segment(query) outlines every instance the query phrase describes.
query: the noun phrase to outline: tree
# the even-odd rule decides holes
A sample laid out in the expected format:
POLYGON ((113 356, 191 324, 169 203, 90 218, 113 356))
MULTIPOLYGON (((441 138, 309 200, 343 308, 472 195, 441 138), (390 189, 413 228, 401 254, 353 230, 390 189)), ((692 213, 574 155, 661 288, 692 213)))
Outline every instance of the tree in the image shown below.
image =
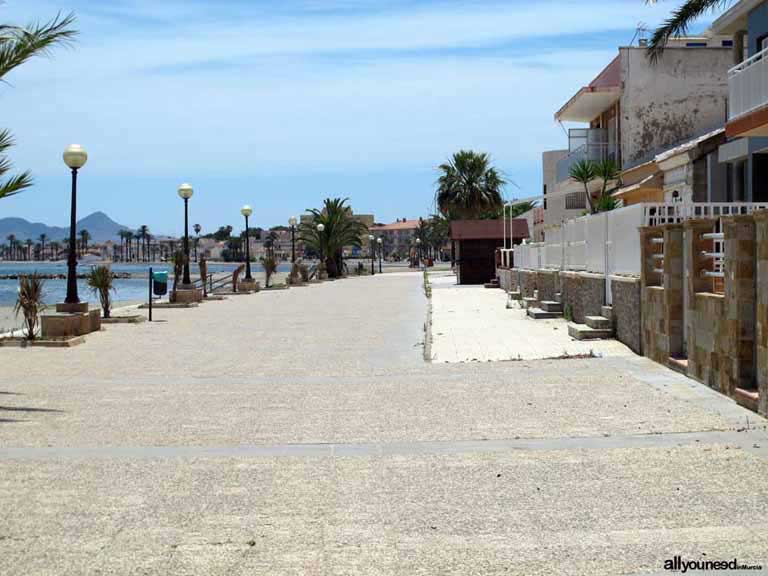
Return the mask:
POLYGON ((7 236, 7 239, 9 243, 9 251, 10 249, 9 255, 10 253, 9 259, 14 260, 15 258, 15 251, 16 239, 15 235, 11 234, 7 236))
MULTIPOLYGON (((654 62, 660 58, 666 45, 670 39, 685 35, 690 25, 697 19, 708 12, 723 8, 733 0, 685 0, 660 27, 656 29, 648 45, 647 52, 648 57, 654 62)), ((648 3, 655 3, 656 0, 647 0, 648 3)))
POLYGON ((590 212, 594 214, 596 211, 589 189, 590 182, 594 180, 596 176, 594 162, 585 159, 577 162, 570 167, 570 178, 583 185, 590 212))
POLYGON ((49 243, 49 248, 51 253, 51 257, 54 261, 58 259, 58 254, 61 246, 59 242, 53 241, 49 243))
POLYGON ((44 233, 40 234, 39 239, 41 247, 40 252, 40 260, 43 260, 45 257, 45 243, 47 239, 47 234, 44 233))
POLYGON ((87 283, 94 295, 98 295, 103 312, 103 318, 110 318, 112 303, 111 296, 111 292, 115 290, 113 283, 113 277, 110 267, 101 265, 101 266, 92 267, 87 279, 87 283))
MULTIPOLYGON (((57 45, 70 43, 77 33, 72 27, 75 21, 75 17, 71 14, 64 17, 58 17, 46 23, 22 27, 11 25, 0 25, 0 82, 4 82, 6 75, 32 58, 49 54, 51 48, 57 45)), ((15 143, 9 130, 2 129, 0 133, 0 199, 14 195, 32 186, 33 182, 30 172, 26 171, 14 176, 6 177, 13 165, 5 154, 15 143)))
POLYGON ((141 225, 137 232, 137 239, 141 242, 143 255, 142 256, 142 260, 145 261, 147 260, 148 248, 148 244, 151 237, 149 229, 147 225, 141 225))
POLYGON ((79 233, 81 240, 82 251, 83 253, 87 252, 88 242, 91 238, 91 236, 87 229, 82 229, 79 233))
POLYGON ((312 221, 300 223, 299 228, 299 240, 311 249, 318 253, 322 253, 324 260, 323 264, 329 277, 334 278, 341 276, 343 272, 343 247, 349 246, 358 248, 362 246, 362 236, 367 233, 367 226, 353 217, 352 210, 347 204, 348 198, 325 199, 323 209, 308 209, 312 221), (323 224, 324 228, 321 233, 317 228, 318 224, 323 224))
POLYGON ((127 248, 127 255, 128 261, 132 261, 132 241, 134 237, 134 233, 129 230, 125 230, 125 237, 127 248))
POLYGON ((438 169, 441 173, 437 181, 436 204, 441 214, 450 220, 478 218, 481 214, 498 208, 503 204, 502 191, 505 182, 496 169, 490 166, 490 158, 487 154, 462 150, 454 154, 448 162, 440 165, 438 169))

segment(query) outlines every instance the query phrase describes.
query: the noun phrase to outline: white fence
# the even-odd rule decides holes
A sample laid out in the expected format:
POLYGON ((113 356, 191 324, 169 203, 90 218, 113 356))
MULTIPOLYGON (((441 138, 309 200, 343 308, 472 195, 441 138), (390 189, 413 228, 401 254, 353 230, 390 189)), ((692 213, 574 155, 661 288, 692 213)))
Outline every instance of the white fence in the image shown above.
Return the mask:
POLYGON ((610 275, 630 275, 639 276, 641 272, 641 252, 639 227, 683 222, 690 219, 707 218, 718 219, 725 216, 748 214, 761 209, 768 209, 768 203, 705 203, 693 204, 673 203, 636 204, 634 205, 593 215, 589 215, 567 221, 560 226, 545 231, 546 242, 521 244, 510 250, 506 250, 506 262, 513 262, 515 268, 581 271, 606 275, 606 303, 611 303, 610 275))
POLYGON ((736 66, 730 69, 728 73, 729 95, 729 102, 728 119, 732 120, 748 113, 768 103, 768 49, 764 49, 736 66))

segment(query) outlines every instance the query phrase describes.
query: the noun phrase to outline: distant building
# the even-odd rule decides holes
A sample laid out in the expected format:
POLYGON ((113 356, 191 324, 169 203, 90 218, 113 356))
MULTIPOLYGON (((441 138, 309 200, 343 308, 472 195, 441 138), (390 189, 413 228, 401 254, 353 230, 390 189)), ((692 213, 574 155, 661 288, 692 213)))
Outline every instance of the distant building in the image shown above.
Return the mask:
POLYGON ((385 258, 393 256, 404 258, 408 256, 412 247, 414 246, 419 226, 419 220, 415 219, 410 220, 404 219, 397 219, 395 223, 387 224, 376 224, 370 228, 372 235, 382 238, 382 246, 385 258))

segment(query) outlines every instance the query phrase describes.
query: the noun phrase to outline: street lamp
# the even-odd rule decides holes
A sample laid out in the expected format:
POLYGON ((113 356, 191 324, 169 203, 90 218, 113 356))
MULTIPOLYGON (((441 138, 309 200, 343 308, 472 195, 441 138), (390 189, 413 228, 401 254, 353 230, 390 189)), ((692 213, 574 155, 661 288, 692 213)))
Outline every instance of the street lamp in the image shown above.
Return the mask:
POLYGON ((375 275, 375 246, 374 242, 375 238, 371 233, 368 237, 369 241, 369 247, 371 255, 371 275, 375 275))
POLYGON ((325 228, 324 224, 320 223, 317 226, 319 244, 320 256, 320 264, 321 276, 322 274, 322 270, 324 266, 323 243, 322 237, 321 237, 323 233, 325 228))
POLYGON ((381 237, 378 237, 376 243, 377 241, 379 253, 379 272, 381 275, 382 271, 382 267, 383 249, 382 247, 383 241, 381 237))
POLYGON ((241 214, 245 217, 245 231, 246 253, 246 271, 245 280, 252 280, 250 258, 249 243, 249 218, 252 214, 253 210, 249 205, 244 205, 241 210, 241 214))
POLYGON ((189 200, 193 195, 193 189, 191 185, 185 183, 178 187, 178 195, 184 200, 185 214, 184 243, 184 252, 185 258, 183 270, 183 279, 182 284, 189 287, 191 284, 189 260, 189 245, 188 222, 188 204, 189 200))
POLYGON ((295 231, 297 220, 295 217, 289 217, 289 224, 291 228, 291 233, 292 255, 292 263, 295 263, 296 259, 295 244, 295 231))
POLYGON ((417 249, 417 261, 418 267, 420 270, 421 266, 421 245, 422 241, 420 237, 416 239, 417 249))
POLYGON ((78 295, 76 266, 77 268, 76 243, 76 222, 77 176, 78 170, 86 164, 88 157, 87 153, 83 147, 79 145, 74 144, 67 147, 63 154, 63 159, 65 163, 71 170, 72 177, 71 200, 71 206, 69 239, 68 262, 66 304, 78 304, 80 301, 78 295))

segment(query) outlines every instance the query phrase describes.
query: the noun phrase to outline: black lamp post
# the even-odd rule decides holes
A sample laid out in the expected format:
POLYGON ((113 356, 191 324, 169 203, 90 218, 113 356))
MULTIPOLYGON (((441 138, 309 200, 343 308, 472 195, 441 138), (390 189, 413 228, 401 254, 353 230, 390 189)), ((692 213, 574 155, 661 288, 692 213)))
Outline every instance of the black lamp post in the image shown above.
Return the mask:
POLYGON ((64 161, 71 170, 72 176, 71 201, 68 260, 66 304, 78 304, 80 301, 78 295, 76 266, 77 268, 76 241, 76 224, 77 220, 76 211, 77 189, 77 178, 78 170, 86 164, 88 157, 86 151, 79 145, 70 145, 65 150, 63 156, 64 161))
POLYGON ((241 214, 245 217, 245 222, 246 264, 246 271, 245 280, 252 280, 249 245, 250 245, 249 238, 249 218, 252 214, 252 208, 248 205, 244 205, 241 210, 241 214))
POLYGON ((295 263, 296 259, 295 244, 295 232, 297 221, 298 220, 294 217, 289 218, 289 223, 291 230, 292 257, 291 262, 295 263))
POLYGON ((375 275, 375 238, 372 234, 368 236, 369 242, 369 247, 371 258, 371 275, 375 275))
POLYGON ((184 201, 185 216, 184 233, 184 252, 185 258, 183 270, 183 277, 182 284, 186 286, 191 286, 192 282, 190 277, 189 252, 188 205, 189 200, 193 194, 193 187, 189 184, 182 184, 178 189, 178 194, 184 201))
POLYGON ((319 244, 320 256, 320 276, 322 280, 322 272, 324 268, 323 240, 322 237, 325 228, 324 224, 320 223, 317 226, 319 244))
POLYGON ((383 241, 381 237, 380 236, 377 240, 379 255, 379 272, 381 275, 382 271, 383 246, 382 248, 383 241))
POLYGON ((422 255, 421 246, 422 242, 421 238, 417 238, 416 240, 417 248, 417 260, 418 268, 421 269, 421 265, 422 255))

